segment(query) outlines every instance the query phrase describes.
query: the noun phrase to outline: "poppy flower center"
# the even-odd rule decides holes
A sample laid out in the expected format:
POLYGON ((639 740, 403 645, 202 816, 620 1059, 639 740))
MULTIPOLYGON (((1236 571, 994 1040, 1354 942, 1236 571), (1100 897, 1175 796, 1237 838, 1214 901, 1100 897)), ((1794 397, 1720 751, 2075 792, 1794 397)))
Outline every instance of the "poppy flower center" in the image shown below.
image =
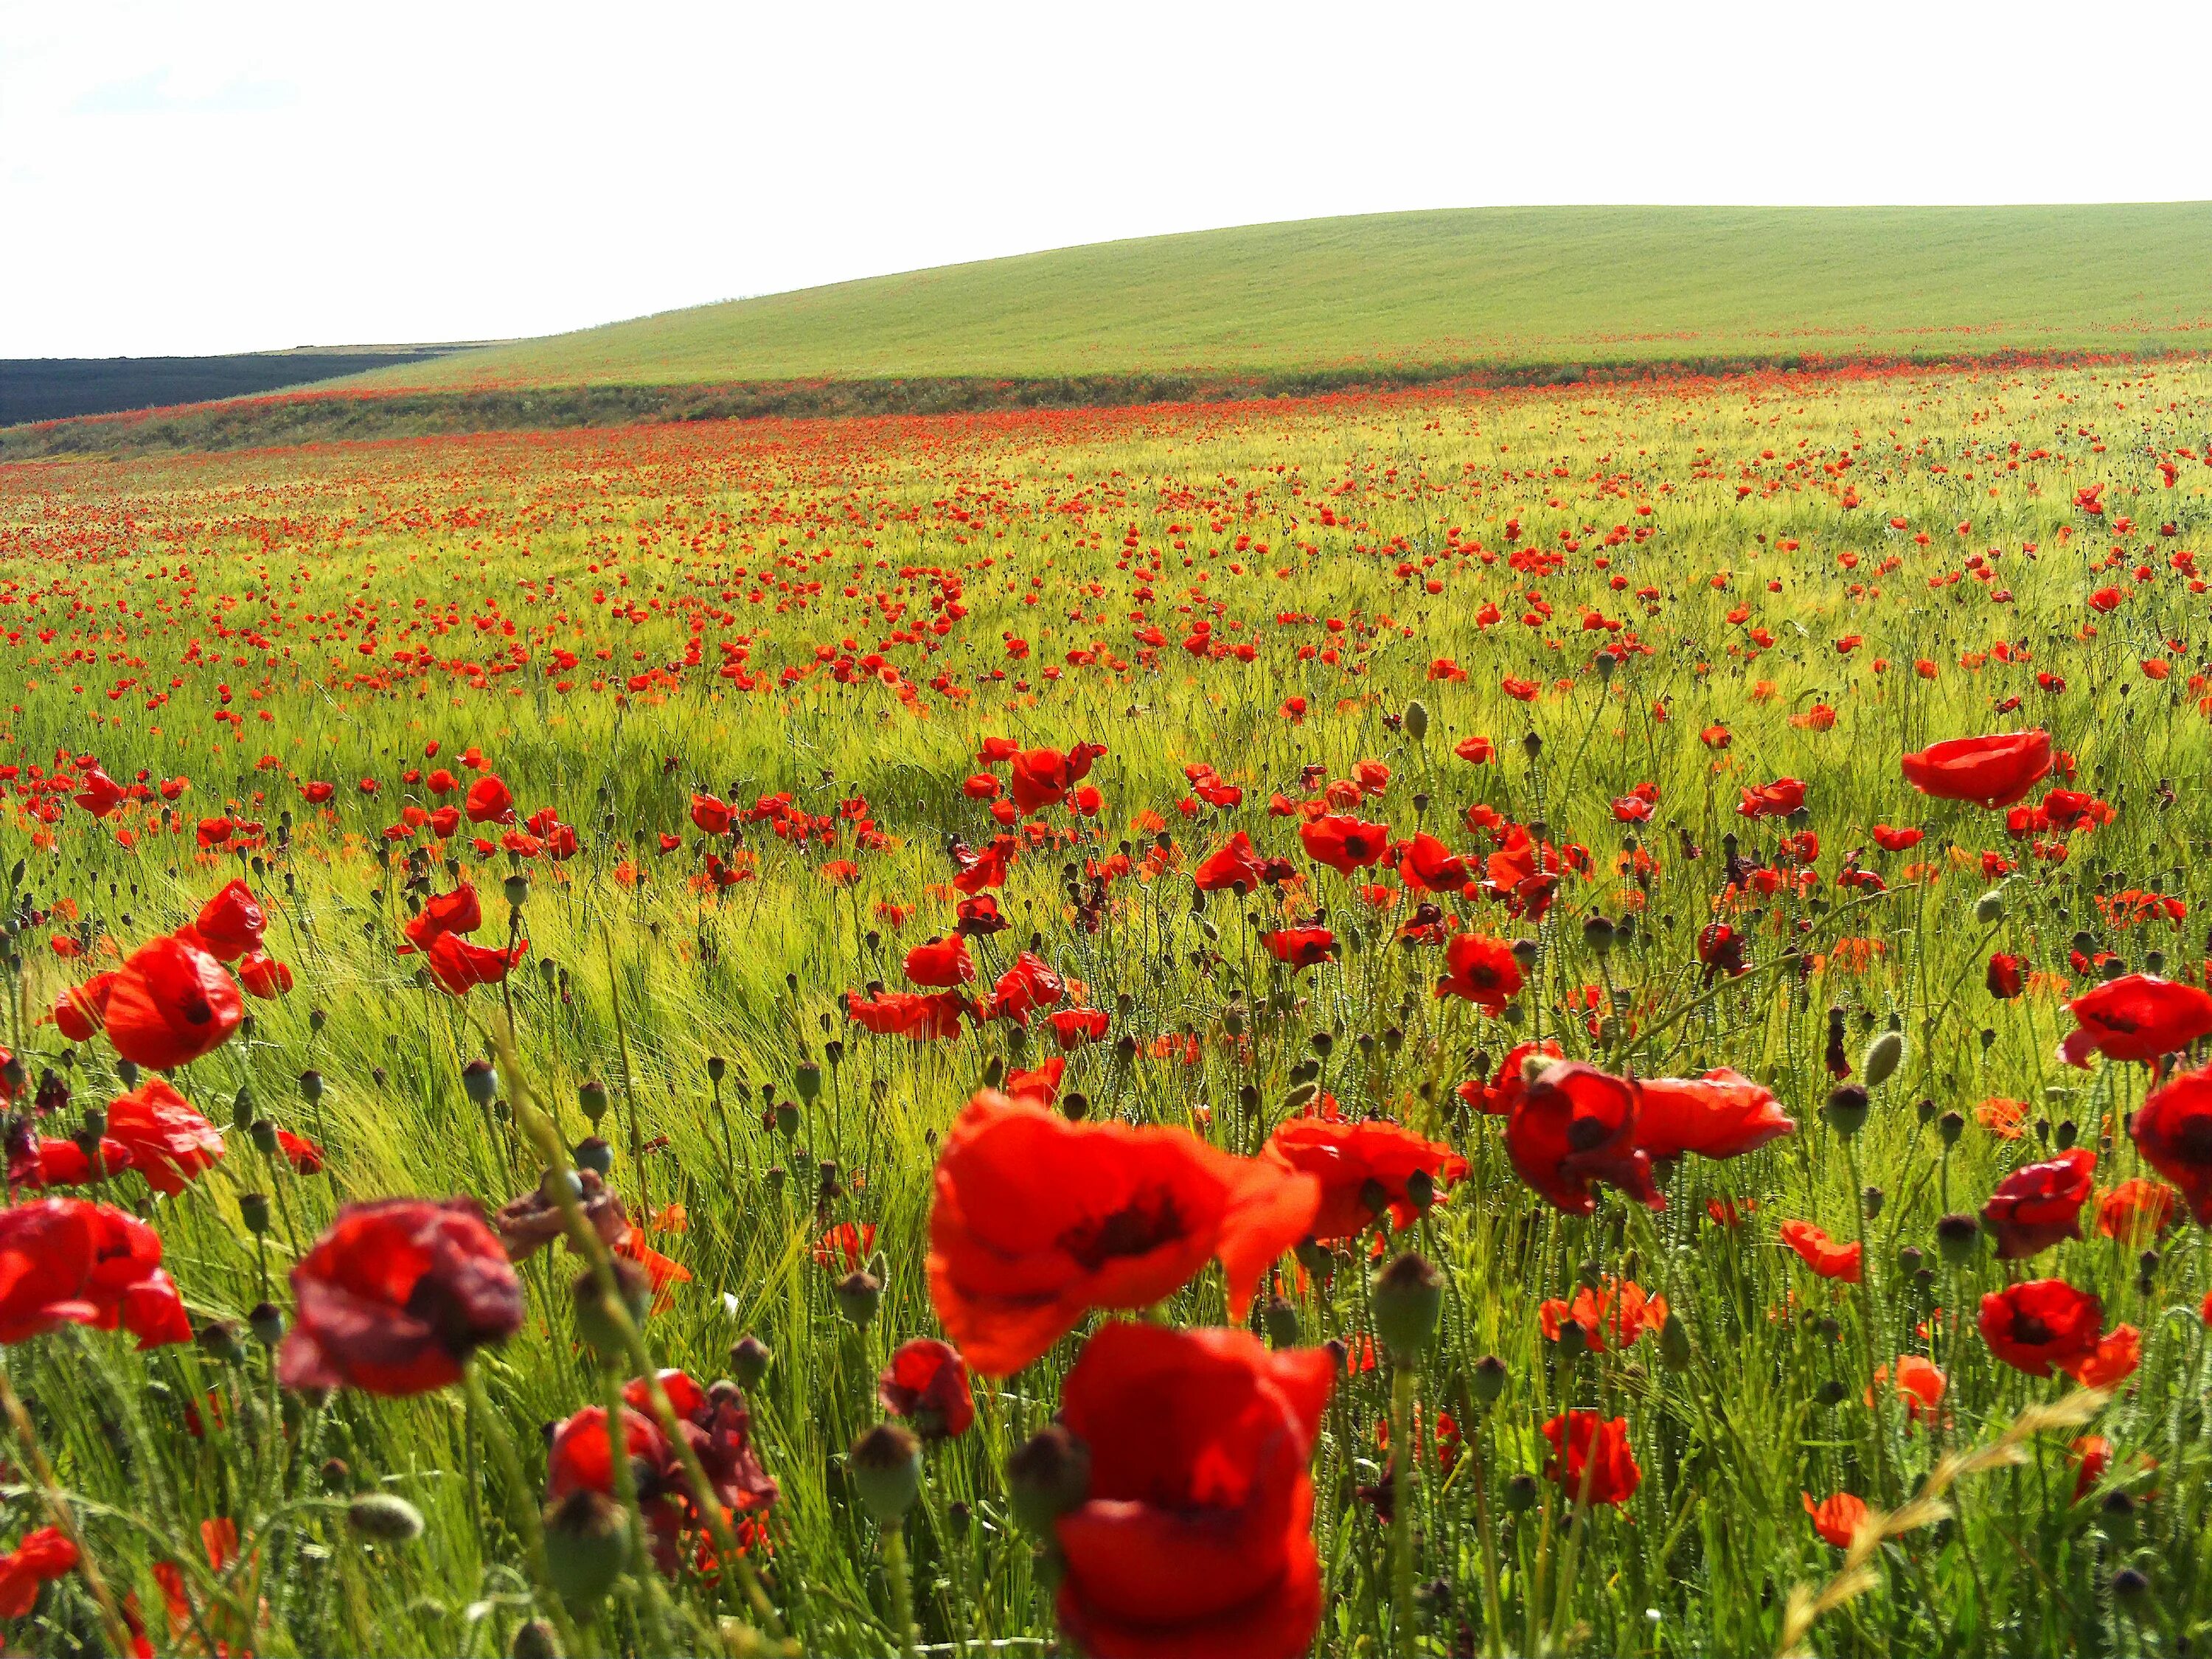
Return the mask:
POLYGON ((1182 1235, 1184 1228, 1172 1193, 1160 1188, 1140 1194, 1124 1207, 1103 1217, 1087 1218, 1060 1235, 1057 1243, 1088 1271, 1096 1271, 1110 1261, 1145 1255, 1182 1235))
POLYGON ((2174 1146, 2180 1156, 2192 1164, 2212 1164, 2212 1115, 2199 1115, 2190 1119, 2175 1137, 2174 1146))
POLYGON ((2017 1341, 2028 1346, 2039 1346, 2050 1343, 2053 1339, 2053 1333, 2049 1326, 2037 1316, 2027 1313, 2015 1313, 2013 1334, 2017 1341))
POLYGON ((1595 1117, 1579 1116, 1571 1121, 1566 1135, 1569 1146, 1574 1152, 1588 1152, 1603 1145, 1610 1137, 1612 1131, 1603 1121, 1595 1117))
POLYGON ((196 993, 190 995, 180 1006, 180 1012, 186 1021, 192 1025, 204 1025, 213 1018, 213 1010, 204 996, 196 993))

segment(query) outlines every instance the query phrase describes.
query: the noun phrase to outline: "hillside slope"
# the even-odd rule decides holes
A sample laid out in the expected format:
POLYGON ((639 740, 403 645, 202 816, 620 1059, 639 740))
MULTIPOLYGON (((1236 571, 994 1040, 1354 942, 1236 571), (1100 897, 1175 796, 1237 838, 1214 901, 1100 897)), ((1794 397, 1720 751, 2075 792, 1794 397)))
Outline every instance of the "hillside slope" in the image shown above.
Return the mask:
POLYGON ((2003 208, 1542 208, 1465 210, 1316 220, 1115 242, 942 268, 698 307, 379 372, 354 383, 387 387, 668 384, 901 376, 1030 376, 1186 372, 1250 374, 1395 363, 1626 362, 1786 354, 1983 353, 2008 349, 2127 349, 2197 345, 2212 327, 2212 203, 2003 208))

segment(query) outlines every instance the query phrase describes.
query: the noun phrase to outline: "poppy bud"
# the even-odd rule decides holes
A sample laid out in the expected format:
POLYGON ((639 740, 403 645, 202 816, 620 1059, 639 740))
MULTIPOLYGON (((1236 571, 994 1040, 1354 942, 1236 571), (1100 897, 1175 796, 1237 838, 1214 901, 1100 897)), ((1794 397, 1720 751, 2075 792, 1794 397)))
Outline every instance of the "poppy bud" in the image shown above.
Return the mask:
POLYGON ((285 1321, 282 1311, 272 1304, 264 1301, 255 1305, 247 1314, 247 1325, 257 1340, 265 1347, 273 1347, 282 1340, 285 1330, 285 1321))
POLYGON ((200 1349, 212 1358, 228 1364, 240 1363, 246 1355, 239 1337, 238 1328, 228 1321, 215 1321, 206 1325, 198 1333, 196 1340, 200 1349))
POLYGON ((2114 1601, 2132 1616, 2139 1615, 2149 1608, 2151 1601, 2149 1580, 2144 1573, 2134 1567, 2125 1567, 2115 1573, 2110 1583, 2114 1601))
POLYGON ((882 1286, 879 1279, 866 1271, 855 1270, 836 1281, 833 1287, 833 1296, 842 1316, 856 1327, 866 1328, 874 1318, 881 1299, 882 1286))
POLYGON ((126 1059, 118 1059, 115 1067, 116 1075, 126 1091, 136 1088, 140 1079, 140 1069, 136 1062, 126 1059))
POLYGON ((1091 1106, 1088 1096, 1080 1091, 1070 1091, 1061 1101, 1061 1109, 1064 1115, 1072 1121, 1080 1121, 1088 1116, 1091 1106))
POLYGON ((477 1106, 489 1106, 498 1092, 498 1079, 490 1062, 478 1056, 465 1062, 462 1069, 462 1079, 468 1098, 477 1106))
POLYGON ((611 1172, 613 1158, 613 1151, 610 1144, 595 1134, 579 1142, 574 1150, 574 1160, 579 1170, 590 1170, 605 1178, 611 1172))
POLYGON ((1981 1229, 1976 1217, 1964 1213, 1950 1213, 1940 1218, 1936 1225, 1936 1235, 1940 1254, 1947 1263, 1954 1267, 1962 1267, 1970 1264, 1976 1255, 1980 1238, 1981 1229))
POLYGON ((1585 1352, 1588 1346, 1588 1334, 1578 1322, 1567 1320, 1561 1322, 1556 1343, 1563 1359, 1571 1361, 1585 1352))
POLYGON ((1523 1514, 1534 1506, 1539 1494, 1539 1488, 1534 1477, 1523 1472, 1514 1474, 1506 1481, 1504 1492, 1505 1505, 1510 1513, 1523 1514))
POLYGON ((879 1526, 896 1527, 918 1496, 921 1468, 921 1443, 908 1430, 896 1423, 883 1423, 864 1432, 850 1447, 846 1468, 856 1496, 879 1526))
POLYGON ((1618 659, 1612 652, 1601 650, 1595 654, 1593 665, 1601 681, 1609 681, 1618 665, 1618 659))
POLYGON ((1509 1379, 1509 1372, 1503 1360, 1495 1355, 1486 1355, 1475 1361, 1471 1370, 1470 1390, 1477 1401, 1486 1405, 1492 1403, 1501 1395, 1509 1379))
POLYGON ((1436 1195, 1435 1180, 1426 1169, 1417 1168, 1409 1173, 1404 1183, 1406 1199, 1418 1214, 1425 1216, 1432 1207, 1436 1195))
POLYGON ((1837 1379, 1831 1378, 1824 1382, 1815 1392, 1816 1401, 1823 1406, 1832 1407, 1840 1403, 1849 1396, 1849 1390, 1845 1385, 1837 1379))
POLYGON ((1091 1457, 1087 1446, 1063 1426, 1053 1423, 1029 1438, 1008 1455, 1006 1467, 1007 1486, 1016 1519, 1025 1529, 1038 1536, 1051 1537, 1054 1522, 1085 1502, 1090 1484, 1091 1457))
POLYGON ((1881 1213, 1885 1202, 1885 1193, 1880 1186, 1869 1185, 1863 1192, 1862 1198, 1864 1214, 1868 1219, 1877 1218, 1881 1213))
POLYGON ((1244 1029, 1244 1012, 1240 1005, 1231 1004, 1224 1011, 1223 1020, 1224 1031, 1231 1037, 1242 1036, 1244 1029))
POLYGON ((1521 938, 1513 941, 1510 949, 1517 964, 1525 971, 1534 967, 1541 956, 1541 947, 1538 940, 1532 938, 1521 938))
POLYGON ((810 1103, 817 1097, 821 1092, 822 1079, 820 1068, 815 1062, 808 1061, 797 1066, 794 1076, 795 1090, 800 1100, 810 1103))
POLYGON ((711 1084, 718 1085, 723 1081, 726 1073, 726 1061, 721 1055, 710 1055, 706 1061, 706 1069, 711 1084))
POLYGON ((1524 735, 1522 744, 1525 756, 1533 763, 1540 754, 1543 746, 1541 738, 1536 732, 1531 731, 1524 735))
POLYGON ((258 1117, 248 1131, 249 1139, 255 1150, 265 1156, 273 1156, 278 1152, 280 1145, 276 1126, 271 1120, 258 1117))
POLYGON ((1263 1317, 1268 1340, 1277 1349, 1297 1346, 1301 1334, 1300 1325, 1296 1310, 1288 1301, 1279 1296, 1271 1299, 1265 1310, 1263 1317))
POLYGON ((627 1510, 602 1492, 581 1487, 548 1509, 544 1523, 544 1546, 549 1579, 566 1601, 579 1604, 595 1603, 605 1596, 629 1564, 631 1553, 630 1524, 627 1510))
POLYGON ((1610 952, 1615 941, 1615 929, 1612 921, 1601 915, 1593 915, 1583 922, 1583 934, 1585 945, 1596 954, 1604 955, 1610 952))
MULTIPOLYGON (((600 1286, 596 1273, 586 1269, 572 1285, 572 1298, 578 1336, 604 1359, 618 1362, 626 1351, 614 1304, 600 1286)), ((633 1328, 644 1322, 650 1297, 650 1284, 644 1273, 626 1259, 617 1259, 612 1263, 618 1297, 633 1328)))
POLYGON ((1974 911, 1976 921, 1982 926, 1993 926, 2003 919, 2006 908, 2003 896, 2000 890, 1991 890, 1983 894, 1977 901, 1974 911))
POLYGON ((331 1457, 324 1462, 319 1471, 320 1480, 325 1492, 335 1494, 347 1490, 351 1483, 350 1469, 342 1458, 331 1457))
POLYGON ((1832 1091, 1822 1109, 1824 1119, 1839 1135, 1849 1138, 1856 1134, 1863 1126, 1868 1114, 1869 1102, 1866 1089, 1859 1085, 1842 1085, 1832 1091))
POLYGON ((727 1354, 734 1377, 741 1387, 749 1390, 756 1387, 765 1375, 773 1362, 773 1350, 755 1335, 747 1334, 732 1345, 727 1354))
POLYGON ((1425 739, 1429 726, 1429 713, 1423 702, 1417 698, 1407 702, 1402 718, 1404 732, 1418 743, 1425 739))
POLYGON ((108 1120, 106 1108, 94 1105, 87 1107, 82 1116, 82 1133, 95 1142, 106 1133, 108 1120))
POLYGON ((1940 1138, 1947 1147, 1955 1146, 1963 1131, 1965 1121, 1963 1115, 1954 1110, 1944 1113, 1937 1121, 1936 1126, 1940 1138))
POLYGON ((349 1528, 369 1541, 402 1545, 420 1536, 424 1529, 423 1517, 413 1504, 392 1492, 369 1492, 356 1496, 347 1506, 346 1517, 349 1528))
POLYGON ((1387 1350, 1401 1363, 1413 1363, 1432 1345, 1442 1306, 1442 1281, 1435 1269, 1417 1253, 1409 1251, 1396 1257, 1378 1273, 1372 1284, 1371 1302, 1376 1333, 1387 1350))
POLYGON ((610 1107, 608 1091, 603 1081, 593 1079, 583 1082, 578 1085, 578 1102, 580 1109, 595 1131, 610 1107))
POLYGON ((258 1237, 267 1232, 270 1223, 270 1204, 267 1195, 258 1193, 249 1193, 240 1195, 239 1205, 242 1223, 249 1232, 258 1237))
POLYGON ((801 1117, 798 1105, 789 1099, 777 1102, 773 1113, 776 1130, 787 1139, 795 1136, 800 1126, 801 1117))
POLYGON ((1863 1052, 1860 1069, 1864 1087, 1870 1090, 1887 1080, 1898 1070, 1905 1056, 1905 1043, 1901 1032, 1886 1030, 1875 1036, 1863 1052))
POLYGON ((249 1130, 255 1120, 256 1111, 255 1103, 249 1088, 241 1085, 234 1097, 233 1109, 233 1127, 241 1131, 249 1130))
POLYGON ((1659 1352, 1662 1362, 1668 1370, 1678 1372, 1689 1369, 1692 1356, 1692 1344, 1686 1328, 1677 1312, 1670 1310, 1659 1334, 1659 1352))
POLYGON ((562 1659, 554 1627, 544 1619, 532 1619, 526 1621, 518 1627, 509 1650, 510 1659, 562 1659))
POLYGON ((1295 1256, 1302 1268, 1319 1285, 1326 1286, 1333 1276, 1334 1263, 1334 1253, 1326 1246, 1309 1237, 1294 1247, 1295 1256))

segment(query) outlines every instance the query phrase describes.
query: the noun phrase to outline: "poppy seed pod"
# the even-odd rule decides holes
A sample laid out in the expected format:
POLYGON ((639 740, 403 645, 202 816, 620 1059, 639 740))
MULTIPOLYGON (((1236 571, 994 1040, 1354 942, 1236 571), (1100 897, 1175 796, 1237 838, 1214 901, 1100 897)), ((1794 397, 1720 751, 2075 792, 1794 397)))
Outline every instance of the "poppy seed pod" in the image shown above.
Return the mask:
POLYGON ((241 1220, 248 1232, 258 1237, 267 1232, 270 1218, 270 1201, 266 1194, 257 1193, 247 1193, 240 1195, 238 1200, 241 1220))
POLYGON ((882 1423, 866 1431, 851 1444, 846 1468, 856 1496, 878 1525, 888 1528, 897 1525, 918 1496, 921 1468, 921 1443, 908 1430, 895 1423, 882 1423))
POLYGON ((1535 1505, 1539 1494, 1539 1488, 1534 1477, 1523 1471, 1515 1474, 1506 1481, 1504 1488, 1504 1501, 1509 1512, 1517 1514, 1525 1513, 1535 1505))
POLYGON ((593 1078, 580 1083, 577 1092, 579 1107, 595 1131, 609 1109, 609 1097, 605 1084, 593 1078))
POLYGON ((246 1323, 256 1340, 264 1347, 273 1347, 283 1338, 285 1321, 282 1311, 272 1304, 265 1301, 258 1304, 248 1312, 246 1323))
POLYGON ((1842 1085, 1832 1091, 1822 1109, 1823 1117, 1836 1133, 1846 1138, 1856 1135, 1864 1126, 1869 1109, 1867 1090, 1859 1085, 1842 1085))
POLYGON ((418 1510, 405 1499, 392 1493, 369 1492, 357 1496, 347 1505, 346 1520, 349 1529, 368 1541, 401 1545, 419 1537, 424 1530, 424 1520, 418 1510))
POLYGON ((757 1386, 769 1369, 774 1358, 772 1349, 755 1335, 747 1334, 731 1346, 728 1357, 733 1376, 741 1387, 749 1390, 757 1386))
POLYGON ((1977 1253, 1981 1236, 1981 1226, 1974 1216, 1964 1213, 1950 1213, 1941 1217, 1936 1224, 1936 1234, 1939 1252, 1946 1262, 1954 1267, 1970 1264, 1977 1253))
POLYGON ((509 1649, 509 1659, 562 1659, 556 1632, 550 1623, 542 1618, 526 1620, 518 1627, 509 1649))
POLYGON ((875 1317, 881 1299, 882 1285, 879 1279, 865 1271, 856 1269, 837 1280, 833 1287, 833 1296, 841 1315, 856 1327, 866 1328, 875 1317))
MULTIPOLYGON (((602 1358, 617 1364, 627 1352, 614 1302, 601 1287, 595 1271, 586 1269, 572 1285, 572 1302, 578 1336, 602 1358)), ((634 1328, 643 1324, 650 1300, 650 1283, 646 1275, 629 1261, 617 1258, 612 1264, 619 1304, 634 1328)))
POLYGON ((1008 1455, 1006 1467, 1007 1486, 1017 1522, 1033 1534, 1049 1538, 1055 1521, 1085 1503, 1090 1485, 1091 1457, 1087 1446, 1062 1425, 1053 1423, 1029 1438, 1008 1455))
POLYGON ((1269 1343, 1278 1348, 1294 1347, 1299 1341, 1301 1328, 1295 1308, 1285 1299, 1279 1296, 1270 1300, 1264 1311, 1263 1319, 1269 1343))
POLYGON ((488 1106, 497 1096, 499 1085, 495 1072, 489 1060, 479 1057, 466 1061, 462 1069, 462 1079, 466 1095, 472 1103, 479 1106, 488 1106))
POLYGON ((1474 1398, 1485 1406, 1492 1403, 1500 1397, 1510 1376, 1503 1360, 1496 1355, 1486 1355, 1475 1361, 1471 1370, 1470 1387, 1474 1398))
POLYGON ((630 1522, 627 1510, 603 1492, 580 1487, 549 1508, 544 1519, 543 1537, 548 1577, 564 1599, 574 1604, 588 1605, 604 1599, 629 1564, 631 1553, 630 1522))
POLYGON ((613 1149, 608 1142, 595 1134, 579 1142, 574 1150, 574 1158, 578 1169, 592 1171, 604 1177, 610 1174, 613 1160, 613 1149))
POLYGON ((1409 1251, 1396 1257, 1375 1277, 1370 1295, 1376 1337, 1399 1363, 1413 1363, 1432 1346, 1442 1305, 1442 1279, 1433 1267, 1419 1254, 1409 1251))
POLYGON ((265 1156, 272 1156, 278 1151, 280 1145, 277 1127, 271 1120, 264 1118, 256 1120, 247 1131, 250 1140, 256 1151, 265 1156))
POLYGON ((1905 1058, 1905 1042, 1901 1033, 1894 1030, 1885 1030, 1875 1036, 1864 1050, 1861 1064, 1861 1074, 1863 1085, 1869 1090, 1877 1087, 1895 1073, 1905 1058))

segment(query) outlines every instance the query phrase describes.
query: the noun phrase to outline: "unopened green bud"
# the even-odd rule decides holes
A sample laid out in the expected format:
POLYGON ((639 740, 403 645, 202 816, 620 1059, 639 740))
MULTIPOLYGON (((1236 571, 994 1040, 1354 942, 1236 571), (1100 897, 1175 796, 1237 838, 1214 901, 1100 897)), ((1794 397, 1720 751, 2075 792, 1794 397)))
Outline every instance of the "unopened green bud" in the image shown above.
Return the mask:
POLYGON ((1396 1257, 1377 1274, 1372 1285, 1371 1301, 1376 1334, 1393 1357, 1401 1363, 1413 1363, 1432 1346, 1442 1307, 1442 1280, 1433 1267, 1417 1253, 1409 1251, 1396 1257))

